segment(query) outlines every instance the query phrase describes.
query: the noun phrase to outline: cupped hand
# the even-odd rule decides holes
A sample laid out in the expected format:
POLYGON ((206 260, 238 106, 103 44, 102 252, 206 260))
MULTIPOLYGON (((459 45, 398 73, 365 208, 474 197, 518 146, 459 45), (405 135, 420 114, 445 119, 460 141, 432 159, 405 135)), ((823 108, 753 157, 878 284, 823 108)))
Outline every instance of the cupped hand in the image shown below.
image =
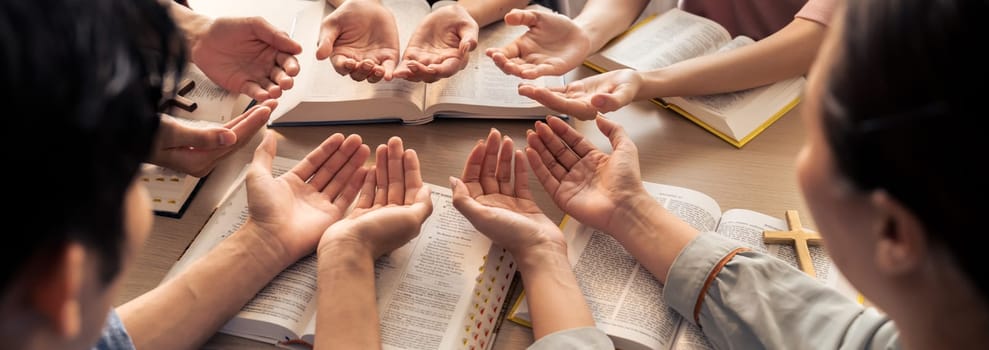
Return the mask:
POLYGON ((526 135, 529 146, 526 150, 527 159, 538 180, 562 210, 581 222, 609 233, 616 232, 622 223, 615 219, 630 210, 644 199, 651 201, 642 184, 639 165, 637 149, 620 125, 603 117, 596 118, 598 128, 610 139, 613 151, 610 155, 598 149, 582 135, 561 119, 548 116, 547 123, 535 122, 535 131, 529 130, 526 135))
POLYGON ((294 76, 298 75, 300 67, 294 55, 301 53, 302 48, 284 32, 279 30, 260 17, 246 17, 244 18, 219 18, 211 21, 201 33, 193 33, 190 45, 191 60, 213 81, 227 90, 245 94, 259 101, 281 97, 282 91, 292 88, 294 76))
POLYGON ((338 133, 328 138, 290 170, 278 177, 273 177, 271 171, 272 161, 276 154, 276 141, 273 132, 268 131, 256 151, 246 179, 249 208, 249 221, 256 225, 266 233, 265 237, 278 249, 280 256, 291 262, 313 252, 324 230, 332 224, 340 220, 357 196, 367 171, 363 164, 371 152, 358 135, 344 136, 338 133))
POLYGON ((563 15, 538 11, 516 9, 505 15, 504 19, 507 25, 524 25, 530 28, 527 32, 504 47, 498 48, 489 48, 486 53, 503 72, 527 79, 534 79, 544 75, 563 75, 582 63, 590 52, 590 41, 582 29, 573 23, 571 19, 563 15))
POLYGON ((390 10, 375 0, 348 0, 323 19, 320 31, 320 38, 315 55, 318 60, 329 58, 335 70, 342 75, 348 75, 355 81, 366 80, 373 83, 383 80, 390 81, 399 55, 399 37, 395 20, 390 10))
POLYGON ((468 156, 461 179, 450 177, 453 194, 453 204, 478 230, 509 251, 517 258, 523 258, 538 248, 547 244, 559 246, 564 244, 564 238, 558 227, 543 213, 535 202, 528 186, 527 172, 524 164, 526 157, 521 151, 513 151, 513 141, 507 137, 502 138, 498 130, 492 129, 485 141, 477 144, 468 156), (516 159, 513 167, 513 153, 516 159))
POLYGON ((395 77, 417 82, 422 81, 430 83, 453 75, 466 67, 469 59, 469 53, 476 48, 479 28, 477 23, 463 7, 455 4, 442 7, 429 14, 420 24, 412 36, 406 48, 401 62, 394 73, 395 77))
POLYGON ((553 110, 584 120, 594 119, 598 114, 614 111, 632 102, 635 98, 642 84, 642 77, 634 70, 623 69, 591 76, 560 87, 553 87, 549 88, 536 86, 529 84, 520 84, 518 90, 519 94, 530 98, 553 110))
POLYGON ((163 114, 149 162, 198 177, 204 176, 210 172, 223 157, 247 143, 255 133, 265 126, 272 111, 277 105, 276 100, 268 100, 249 109, 244 113, 220 127, 204 127, 181 122, 170 116, 163 114))
POLYGON ((375 258, 400 247, 418 235, 424 222, 432 212, 431 192, 429 187, 423 183, 419 161, 414 150, 403 150, 402 139, 392 136, 387 145, 379 145, 376 151, 376 163, 364 178, 359 197, 351 213, 328 228, 322 235, 319 246, 329 246, 334 240, 342 240, 359 244, 367 248, 375 258))

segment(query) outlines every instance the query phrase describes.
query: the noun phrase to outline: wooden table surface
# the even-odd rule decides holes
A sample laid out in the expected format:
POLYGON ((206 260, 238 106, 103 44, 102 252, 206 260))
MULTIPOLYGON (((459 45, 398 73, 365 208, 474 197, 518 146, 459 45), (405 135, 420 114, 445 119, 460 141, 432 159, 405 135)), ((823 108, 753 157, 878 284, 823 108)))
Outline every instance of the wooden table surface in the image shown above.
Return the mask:
MULTIPOLYGON (((810 227, 814 225, 799 194, 794 171, 794 161, 805 135, 798 106, 743 148, 737 149, 683 118, 646 102, 637 102, 607 116, 622 123, 639 149, 643 180, 691 188, 709 194, 720 203, 722 209, 745 208, 780 217, 788 209, 800 210, 804 222, 810 227)), ((406 146, 416 150, 421 158, 424 181, 445 186, 449 175, 459 175, 468 152, 477 140, 485 136, 493 126, 514 139, 517 147, 525 147, 525 130, 532 127, 532 121, 512 120, 439 119, 427 125, 405 126, 394 124, 347 125, 320 127, 287 127, 274 129, 279 134, 278 155, 299 159, 332 133, 359 134, 372 149, 394 135, 402 137, 406 146)), ((122 293, 115 302, 121 304, 155 287, 193 239, 237 174, 250 159, 260 137, 256 136, 248 146, 223 160, 208 178, 181 219, 155 217, 153 231, 134 265, 125 273, 122 293)), ((531 329, 506 321, 495 343, 495 349, 522 349, 532 343, 531 329)), ((218 333, 205 347, 213 349, 250 348, 269 349, 273 346, 218 333)), ((550 218, 558 222, 563 215, 531 175, 529 184, 534 190, 537 202, 550 218)), ((572 120, 572 124, 599 147, 610 151, 609 143, 592 122, 572 120)))

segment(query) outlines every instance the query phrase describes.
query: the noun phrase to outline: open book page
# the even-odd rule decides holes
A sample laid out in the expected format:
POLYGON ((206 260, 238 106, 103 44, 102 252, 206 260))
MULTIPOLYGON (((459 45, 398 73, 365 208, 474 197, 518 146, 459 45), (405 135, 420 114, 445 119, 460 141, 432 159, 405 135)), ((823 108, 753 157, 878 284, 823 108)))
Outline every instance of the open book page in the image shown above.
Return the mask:
MULTIPOLYGON (((662 285, 643 267, 611 236, 568 217, 562 226, 568 243, 568 256, 580 286, 593 314, 597 326, 611 336, 617 347, 623 349, 670 349, 674 342, 683 318, 662 301, 662 285)), ((719 205, 709 196, 691 189, 652 183, 644 183, 648 192, 668 210, 701 231, 713 231, 721 215, 719 205)), ((527 304, 520 302, 513 311, 512 319, 530 320, 527 304)))
MULTIPOLYGON (((239 116, 251 102, 251 98, 245 95, 228 91, 211 80, 194 64, 190 63, 187 68, 186 72, 182 75, 182 79, 188 79, 194 82, 194 87, 181 96, 196 103, 196 110, 188 111, 174 106, 169 108, 166 113, 172 116, 186 120, 206 121, 217 125, 221 125, 239 116)), ((170 78, 166 84, 173 84, 170 78)))
MULTIPOLYGON (((323 17, 334 9, 324 1, 315 1, 313 5, 299 12, 295 20, 292 35, 303 47, 302 53, 297 56, 302 69, 295 79, 295 87, 285 92, 280 100, 282 104, 272 115, 272 125, 291 125, 295 123, 335 123, 347 121, 376 119, 385 120, 401 120, 409 124, 423 123, 429 120, 424 115, 425 84, 398 79, 374 83, 353 81, 349 76, 343 76, 335 71, 329 58, 316 61, 315 52, 319 39, 320 27, 323 17)), ((402 51, 419 23, 430 11, 429 5, 420 0, 383 0, 383 4, 392 11, 398 27, 400 44, 402 51)))
MULTIPOLYGON (((449 78, 430 84, 426 89, 426 103, 427 115, 448 113, 460 116, 479 115, 486 117, 527 115, 543 117, 552 111, 534 101, 518 94, 517 87, 522 81, 538 86, 561 86, 564 82, 563 76, 546 76, 533 80, 527 80, 502 72, 484 52, 491 47, 503 47, 527 31, 526 26, 508 26, 501 20, 480 29, 478 47, 469 54, 469 62, 466 68, 449 78)), ((533 5, 528 9, 547 11, 551 11, 543 6, 533 5)))
MULTIPOLYGON (((301 260, 276 277, 229 322, 220 331, 270 343, 284 341, 286 337, 295 339, 312 316, 315 302, 315 260, 312 256, 301 260)), ((248 207, 246 185, 243 172, 236 182, 235 186, 215 210, 194 241, 165 277, 166 281, 187 269, 226 238, 235 233, 248 218, 248 207)), ((275 157, 272 164, 272 175, 279 176, 294 166, 297 160, 280 157, 275 157)))
POLYGON ((706 338, 699 327, 690 322, 681 322, 680 328, 675 338, 675 342, 671 349, 678 350, 712 350, 715 348, 706 338))
POLYGON ((658 16, 639 23, 632 30, 613 40, 598 53, 589 57, 588 62, 608 71, 624 68, 630 68, 642 71, 665 67, 680 61, 714 52, 725 43, 731 40, 730 34, 722 27, 714 21, 674 8, 658 16))
MULTIPOLYGON (((795 268, 799 268, 795 250, 792 245, 782 244, 776 244, 768 245, 763 242, 763 231, 767 230, 778 231, 788 231, 787 223, 783 219, 744 209, 733 209, 724 212, 717 230, 719 234, 742 242, 754 250, 776 257, 786 262, 795 268)), ((837 268, 831 261, 824 247, 820 246, 809 246, 810 252, 817 278, 823 283, 837 289, 854 300, 857 295, 844 280, 837 268)))

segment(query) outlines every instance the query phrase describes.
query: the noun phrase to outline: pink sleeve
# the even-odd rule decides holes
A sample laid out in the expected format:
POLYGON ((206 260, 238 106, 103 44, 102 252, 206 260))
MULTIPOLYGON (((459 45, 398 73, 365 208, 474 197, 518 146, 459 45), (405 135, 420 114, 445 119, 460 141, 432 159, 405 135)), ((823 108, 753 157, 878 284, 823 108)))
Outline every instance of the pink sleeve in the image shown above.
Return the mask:
POLYGON ((832 16, 836 4, 836 0, 809 0, 800 10, 795 16, 796 17, 820 23, 827 26, 832 16))

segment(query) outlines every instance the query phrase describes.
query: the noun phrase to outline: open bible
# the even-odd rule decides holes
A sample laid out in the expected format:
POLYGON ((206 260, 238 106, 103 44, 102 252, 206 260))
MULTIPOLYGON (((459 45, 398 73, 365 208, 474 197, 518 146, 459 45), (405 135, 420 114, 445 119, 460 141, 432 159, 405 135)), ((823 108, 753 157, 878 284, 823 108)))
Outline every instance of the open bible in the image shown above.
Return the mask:
MULTIPOLYGON (((593 314, 597 326, 610 336, 617 347, 624 350, 637 349, 712 349, 698 327, 684 319, 662 301, 663 286, 611 236, 567 217, 561 225, 568 244, 568 255, 580 286, 593 314)), ((796 252, 791 245, 766 245, 762 239, 764 230, 785 231, 788 225, 781 219, 745 209, 733 209, 722 212, 714 199, 702 193, 685 188, 645 182, 645 186, 655 199, 671 212, 702 232, 712 232, 743 242, 754 250, 774 256, 797 268, 796 252)), ((823 247, 810 247, 813 263, 820 281, 837 289, 851 298, 857 298, 857 294, 844 279, 828 257, 823 247)), ((516 301, 507 318, 522 325, 531 326, 529 310, 523 293, 516 301)))
MULTIPOLYGON (((387 349, 487 349, 493 343, 516 268, 510 254, 473 228, 472 224, 453 207, 450 189, 432 185, 433 213, 423 225, 420 235, 404 246, 375 261, 376 296, 381 325, 382 348, 387 349)), ((292 265, 277 276, 250 301, 236 316, 223 326, 220 332, 290 348, 311 347, 314 340, 318 280, 316 255, 311 255, 292 265)), ((196 238, 166 276, 166 280, 187 269, 229 235, 234 234, 248 217, 246 186, 242 175, 215 210, 196 238)), ((272 170, 276 176, 287 171, 298 161, 276 156, 272 170)))
MULTIPOLYGON (((731 50, 755 42, 750 38, 741 35, 734 38, 719 24, 709 19, 674 8, 654 17, 645 18, 585 61, 585 65, 600 72, 626 68, 643 71, 661 68, 695 57, 731 50)), ((741 147, 799 103, 805 81, 804 77, 795 77, 767 85, 730 93, 687 97, 668 97, 656 98, 652 101, 660 106, 674 111, 736 147, 741 147)))
MULTIPOLYGON (((433 83, 411 82, 400 79, 375 83, 357 82, 336 72, 329 60, 315 60, 315 51, 319 36, 321 19, 333 9, 323 1, 317 1, 297 15, 292 30, 292 37, 303 45, 303 51, 298 57, 302 70, 295 80, 295 87, 287 91, 280 100, 281 105, 274 113, 269 124, 276 126, 376 122, 401 122, 407 124, 424 124, 439 116, 458 118, 542 118, 553 112, 536 102, 518 95, 517 88, 522 79, 504 73, 488 58, 483 54, 486 48, 503 46, 526 31, 525 26, 509 26, 500 21, 480 29, 477 49, 470 53, 468 66, 451 77, 433 83)), ((422 19, 444 2, 438 2, 432 8, 423 0, 383 0, 383 4, 392 10, 397 23, 402 51, 422 19)), ((539 86, 563 86, 563 77, 545 77, 526 82, 539 86)), ((533 9, 550 10, 538 5, 531 5, 533 9)))

